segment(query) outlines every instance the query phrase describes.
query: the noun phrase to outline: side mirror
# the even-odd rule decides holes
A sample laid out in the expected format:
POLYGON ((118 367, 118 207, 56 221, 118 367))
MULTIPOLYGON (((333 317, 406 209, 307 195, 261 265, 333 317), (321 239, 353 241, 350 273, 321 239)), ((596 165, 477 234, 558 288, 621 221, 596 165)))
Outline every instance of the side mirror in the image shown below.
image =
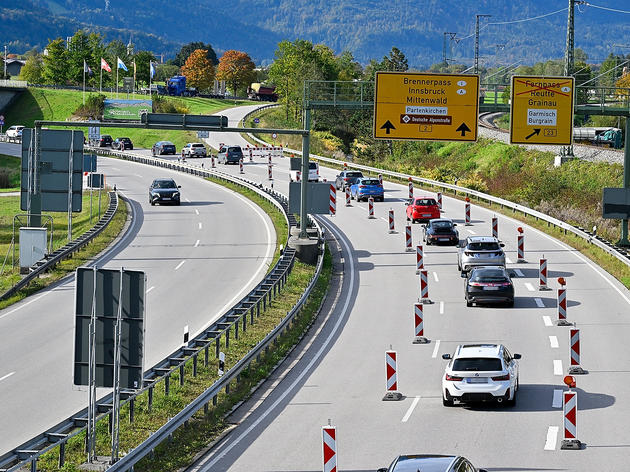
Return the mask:
POLYGON ((460 275, 461 278, 467 278, 467 273, 463 271, 462 271, 460 275))
POLYGON ((181 188, 181 185, 178 185, 177 188, 181 188))
POLYGON ((522 355, 517 353, 515 353, 514 355, 513 353, 513 358, 518 360, 519 359, 523 358, 522 357, 522 355))
POLYGON ((446 360, 450 360, 451 359, 451 355, 449 354, 443 354, 442 357, 442 359, 446 360))
POLYGON ((500 243, 500 247, 505 247, 505 244, 504 243, 500 243))
POLYGON ((457 223, 453 223, 454 228, 456 225, 457 227, 457 223))
POLYGON ((387 468, 380 468, 376 470, 378 471, 376 472, 387 472, 387 468))

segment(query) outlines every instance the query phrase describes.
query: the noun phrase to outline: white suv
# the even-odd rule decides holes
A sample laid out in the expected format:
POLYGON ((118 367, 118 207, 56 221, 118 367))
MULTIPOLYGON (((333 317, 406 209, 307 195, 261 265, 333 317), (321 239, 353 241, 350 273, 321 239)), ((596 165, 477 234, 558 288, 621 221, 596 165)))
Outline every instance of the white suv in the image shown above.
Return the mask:
POLYGON ((463 403, 495 401, 499 403, 505 402, 510 406, 514 406, 519 385, 519 368, 517 360, 521 358, 520 354, 511 354, 503 344, 464 344, 457 347, 453 355, 445 354, 441 358, 449 360, 442 382, 443 406, 453 406, 455 400, 463 403))
POLYGON ((183 157, 206 157, 207 153, 205 146, 201 143, 187 143, 183 148, 182 146, 181 155, 183 157))

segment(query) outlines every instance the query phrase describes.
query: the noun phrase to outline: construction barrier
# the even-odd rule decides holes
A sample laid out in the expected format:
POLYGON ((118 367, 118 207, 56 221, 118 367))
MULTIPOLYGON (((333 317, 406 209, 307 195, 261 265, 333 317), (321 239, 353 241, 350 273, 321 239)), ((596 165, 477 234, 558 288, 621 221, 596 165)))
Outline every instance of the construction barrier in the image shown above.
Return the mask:
POLYGON ((576 328, 570 328, 570 366, 568 370, 568 374, 586 374, 587 372, 581 367, 580 358, 580 330, 576 328))
POLYGON ((330 184, 330 190, 329 209, 330 215, 333 216, 336 214, 336 188, 334 184, 330 184))
POLYGON ((268 180, 273 180, 272 169, 272 164, 268 164, 268 180))
POLYGON ((416 250, 417 259, 416 268, 416 274, 419 274, 422 269, 424 269, 423 256, 423 246, 421 245, 417 245, 416 250))
POLYGON ((345 189, 346 207, 347 207, 351 206, 351 196, 349 187, 346 186, 345 189))
POLYGON ((525 262, 524 255, 524 235, 519 233, 517 237, 517 262, 519 263, 523 263, 525 262))
POLYGON ((567 320, 567 309, 566 290, 564 287, 557 289, 557 296, 558 316, 557 325, 564 326, 571 325, 567 320))
POLYGON ((397 373, 397 355, 396 351, 390 350, 386 352, 386 393, 382 400, 398 400, 402 399, 402 394, 398 392, 397 373))
POLYGON ((250 158, 256 157, 259 158, 263 158, 266 156, 283 157, 283 146, 251 146, 247 145, 245 151, 245 152, 249 154, 250 158))
POLYGON ((214 156, 211 156, 211 167, 213 168, 217 167, 215 165, 215 160, 214 156))
POLYGON ((410 200, 413 199, 414 194, 414 190, 413 183, 411 179, 411 177, 409 177, 408 190, 408 197, 410 200))
POLYGON ((492 217, 492 225, 491 223, 492 229, 492 235, 493 237, 498 239, 498 218, 496 217, 492 217))
POLYGON ((242 157, 239 161, 239 172, 240 174, 244 174, 243 164, 243 160, 242 157))
POLYGON ((563 438, 561 445, 561 449, 581 449, 581 443, 577 438, 577 392, 573 391, 565 391, 563 394, 563 415, 564 419, 563 438))
POLYGON ((411 225, 406 225, 405 234, 406 247, 406 251, 412 251, 412 230, 411 225))
POLYGON ((413 344, 424 344, 430 342, 424 335, 424 323, 423 304, 417 302, 414 306, 414 337, 413 344))
POLYGON ((301 171, 296 171, 296 182, 300 182, 301 178, 301 171))
POLYGON ((378 174, 379 183, 382 187, 383 183, 382 174, 378 174))
POLYGON ((539 261, 539 290, 543 291, 548 290, 550 290, 547 285, 547 260, 543 258, 542 257, 539 261))
POLYGON ((427 304, 433 303, 432 302, 429 297, 428 286, 428 271, 424 269, 420 271, 420 303, 427 304))
POLYGON ((322 426, 323 444, 323 472, 337 472, 337 459, 336 436, 336 427, 328 425, 330 426, 322 426))
POLYGON ((395 232, 394 214, 394 210, 390 208, 388 214, 389 212, 389 219, 388 217, 389 223, 389 232, 390 234, 395 232))
POLYGON ((471 225, 471 211, 470 204, 471 203, 467 202, 465 204, 465 225, 467 226, 471 225))
POLYGON ((441 192, 437 192, 437 200, 438 206, 441 211, 442 208, 442 194, 441 192))
POLYGON ((368 217, 369 219, 373 219, 375 218, 374 213, 374 201, 373 197, 369 197, 368 200, 368 217))
POLYGON ((246 152, 248 152, 249 156, 250 163, 251 162, 253 162, 253 154, 252 149, 247 146, 246 152))
POLYGON ((271 165, 272 165, 272 156, 270 153, 268 156, 268 164, 271 165))

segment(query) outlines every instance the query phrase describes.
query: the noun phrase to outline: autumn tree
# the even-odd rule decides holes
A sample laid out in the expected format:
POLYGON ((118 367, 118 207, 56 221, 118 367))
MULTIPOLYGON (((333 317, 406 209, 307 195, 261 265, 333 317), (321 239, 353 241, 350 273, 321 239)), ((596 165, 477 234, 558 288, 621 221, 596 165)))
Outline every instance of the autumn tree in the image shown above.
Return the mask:
POLYGON ((244 52, 233 50, 227 50, 220 59, 216 76, 217 80, 225 80, 229 85, 234 95, 238 95, 237 91, 244 88, 254 81, 255 73, 254 74, 255 65, 248 54, 244 52))
POLYGON ((191 53, 181 70, 182 75, 186 77, 188 86, 194 87, 201 90, 207 90, 213 83, 215 72, 214 66, 207 56, 208 51, 203 49, 197 49, 191 53))
POLYGON ((171 61, 174 66, 183 67, 189 57, 194 51, 202 49, 207 51, 206 57, 215 65, 219 63, 215 52, 210 44, 205 44, 202 42, 192 42, 182 46, 180 51, 176 54, 175 58, 171 61))

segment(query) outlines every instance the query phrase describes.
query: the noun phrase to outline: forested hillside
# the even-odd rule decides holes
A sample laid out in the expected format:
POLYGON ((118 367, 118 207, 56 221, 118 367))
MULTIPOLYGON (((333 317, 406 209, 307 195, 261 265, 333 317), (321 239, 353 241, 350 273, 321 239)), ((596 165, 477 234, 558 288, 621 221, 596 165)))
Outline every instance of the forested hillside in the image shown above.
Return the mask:
MULTIPOLYGON (((103 32, 108 40, 119 38, 127 42, 131 34, 137 47, 172 56, 181 44, 196 40, 211 43, 218 53, 231 49, 246 51, 259 64, 271 63, 277 43, 283 39, 293 40, 299 38, 324 43, 337 52, 348 50, 362 63, 381 58, 395 45, 408 56, 410 67, 425 67, 441 60, 444 32, 457 33, 455 41, 448 41, 448 55, 461 62, 473 64, 475 14, 493 15, 481 20, 481 40, 480 55, 487 66, 516 62, 531 63, 562 57, 566 34, 567 0, 523 0, 516 2, 501 0, 478 0, 471 2, 448 0, 394 0, 386 3, 367 0, 233 0, 228 2, 213 0, 133 0, 5 0, 0 7, 3 37, 20 53, 35 45, 44 46, 54 37, 71 35, 83 24, 93 25, 92 30, 103 32), (511 21, 542 16, 532 21, 505 23, 511 21)), ((630 37, 630 15, 585 5, 576 6, 576 46, 584 50, 593 62, 599 62, 611 52, 623 53, 622 49, 614 50, 613 44, 628 45, 630 37)), ((630 10, 627 0, 596 0, 596 6, 621 10, 630 10)))

